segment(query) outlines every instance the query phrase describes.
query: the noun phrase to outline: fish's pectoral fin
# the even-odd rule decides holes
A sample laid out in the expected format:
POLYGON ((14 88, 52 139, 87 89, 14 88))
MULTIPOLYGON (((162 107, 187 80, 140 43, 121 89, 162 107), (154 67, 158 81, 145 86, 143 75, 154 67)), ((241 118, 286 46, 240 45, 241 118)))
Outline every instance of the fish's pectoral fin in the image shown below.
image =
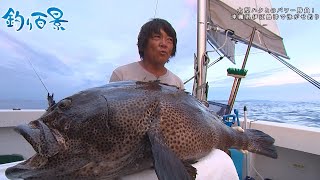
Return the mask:
POLYGON ((159 180, 175 180, 179 179, 184 180, 191 180, 195 179, 196 173, 196 168, 193 167, 189 164, 186 166, 187 163, 183 163, 175 154, 163 141, 160 135, 161 134, 158 134, 153 131, 150 131, 146 134, 148 134, 149 140, 151 144, 152 156, 153 154, 154 167, 159 180))

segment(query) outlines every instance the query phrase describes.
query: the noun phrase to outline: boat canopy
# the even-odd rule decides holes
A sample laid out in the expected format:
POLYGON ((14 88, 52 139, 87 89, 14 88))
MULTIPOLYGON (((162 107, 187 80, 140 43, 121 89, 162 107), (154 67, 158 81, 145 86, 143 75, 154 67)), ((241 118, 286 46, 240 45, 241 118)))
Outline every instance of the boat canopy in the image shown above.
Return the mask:
POLYGON ((261 50, 275 54, 284 58, 289 59, 284 46, 282 37, 280 35, 276 22, 276 17, 280 18, 274 8, 272 9, 270 0, 241 0, 241 4, 238 0, 208 0, 207 10, 208 24, 208 30, 207 35, 208 41, 212 43, 217 47, 224 45, 220 50, 226 57, 234 63, 234 54, 235 40, 247 44, 248 44, 254 27, 256 28, 252 46, 261 50), (226 39, 225 35, 227 30, 231 31, 226 39), (220 31, 216 29, 223 29, 220 31))

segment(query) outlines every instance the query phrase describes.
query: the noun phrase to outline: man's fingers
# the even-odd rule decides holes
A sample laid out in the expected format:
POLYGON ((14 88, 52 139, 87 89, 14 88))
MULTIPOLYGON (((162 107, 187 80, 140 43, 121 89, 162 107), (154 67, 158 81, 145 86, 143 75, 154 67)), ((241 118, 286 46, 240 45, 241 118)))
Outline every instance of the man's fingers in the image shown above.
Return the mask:
POLYGON ((236 127, 231 127, 234 129, 238 131, 243 133, 244 132, 244 128, 243 130, 240 126, 234 126, 236 127))
POLYGON ((239 150, 244 154, 248 154, 250 152, 247 150, 241 150, 243 149, 239 150))
MULTIPOLYGON (((239 126, 234 126, 236 127, 232 127, 233 129, 238 131, 244 133, 244 129, 239 126)), ((243 153, 243 154, 247 154, 250 152, 247 150, 240 149, 239 151, 243 153)))

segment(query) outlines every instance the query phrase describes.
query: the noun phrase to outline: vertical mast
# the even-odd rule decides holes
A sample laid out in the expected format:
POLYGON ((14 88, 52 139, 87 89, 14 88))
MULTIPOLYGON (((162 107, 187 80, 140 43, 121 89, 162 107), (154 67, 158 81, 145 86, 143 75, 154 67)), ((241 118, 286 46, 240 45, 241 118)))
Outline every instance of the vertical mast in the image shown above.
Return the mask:
POLYGON ((207 7, 206 0, 197 0, 197 55, 196 59, 197 69, 198 73, 196 74, 194 90, 196 97, 197 98, 202 101, 205 101, 206 81, 206 58, 205 54, 206 50, 206 38, 207 22, 207 18, 206 13, 207 7))

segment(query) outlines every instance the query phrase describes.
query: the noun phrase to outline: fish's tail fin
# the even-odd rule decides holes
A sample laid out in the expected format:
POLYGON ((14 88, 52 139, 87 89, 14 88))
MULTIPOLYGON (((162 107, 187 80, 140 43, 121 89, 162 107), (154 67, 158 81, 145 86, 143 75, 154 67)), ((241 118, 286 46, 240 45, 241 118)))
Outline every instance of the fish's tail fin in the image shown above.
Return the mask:
POLYGON ((253 129, 246 129, 244 135, 245 133, 248 139, 248 145, 246 149, 250 152, 251 152, 267 156, 275 159, 278 157, 276 149, 274 145, 275 140, 269 135, 259 130, 253 129))

